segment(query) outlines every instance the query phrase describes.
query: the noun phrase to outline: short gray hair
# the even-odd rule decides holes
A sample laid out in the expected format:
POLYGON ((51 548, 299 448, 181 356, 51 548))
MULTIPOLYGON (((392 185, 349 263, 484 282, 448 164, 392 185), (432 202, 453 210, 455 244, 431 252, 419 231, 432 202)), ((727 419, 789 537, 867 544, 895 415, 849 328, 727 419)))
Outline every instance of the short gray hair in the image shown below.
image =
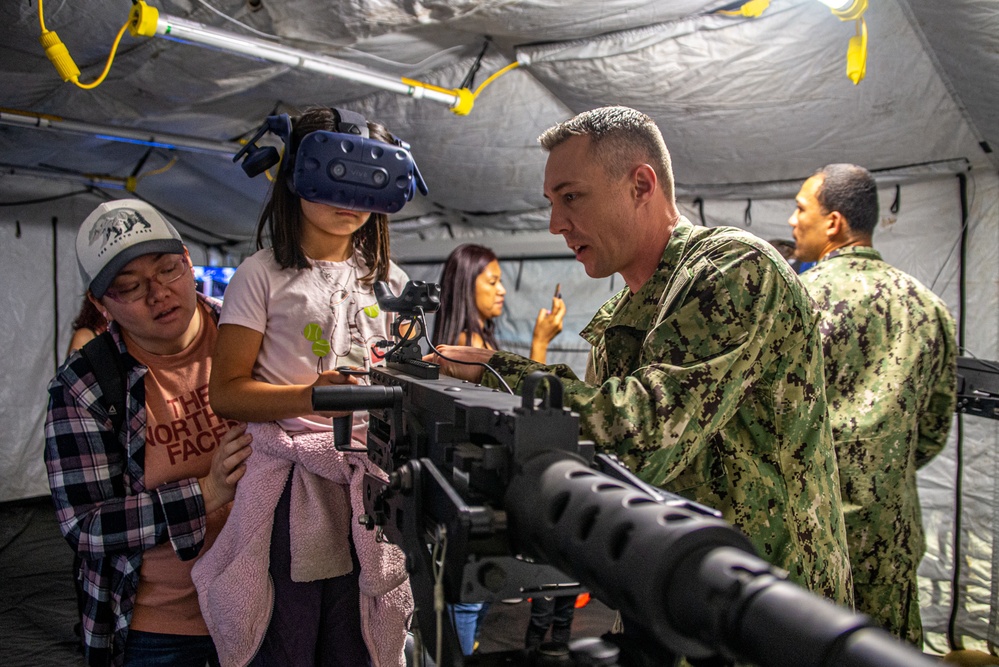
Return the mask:
POLYGON ((669 201, 675 201, 674 185, 671 158, 660 130, 654 121, 647 115, 631 108, 620 106, 609 106, 583 112, 546 130, 538 139, 543 149, 549 152, 573 136, 590 136, 593 153, 612 177, 621 178, 635 165, 636 159, 648 162, 655 171, 660 184, 669 201))

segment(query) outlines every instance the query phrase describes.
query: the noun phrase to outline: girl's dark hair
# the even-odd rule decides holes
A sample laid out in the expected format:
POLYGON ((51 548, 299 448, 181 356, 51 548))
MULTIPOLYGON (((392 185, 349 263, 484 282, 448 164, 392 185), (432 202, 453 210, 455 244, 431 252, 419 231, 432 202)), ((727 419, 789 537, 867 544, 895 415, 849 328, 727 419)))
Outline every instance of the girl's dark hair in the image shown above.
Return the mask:
POLYGON ((457 344, 460 334, 465 333, 465 345, 472 345, 473 334, 478 334, 490 349, 499 349, 494 336, 495 324, 491 317, 482 326, 476 303, 476 279, 490 262, 497 260, 496 255, 487 247, 471 244, 464 244, 455 248, 447 258, 441 277, 441 305, 435 317, 433 339, 435 345, 445 344, 450 345, 457 344))
POLYGON ((72 329, 74 332, 82 328, 87 328, 93 331, 98 335, 107 329, 108 322, 103 315, 93 304, 88 297, 84 294, 80 310, 77 315, 72 324, 72 329))
MULTIPOLYGON (((299 196, 291 191, 289 184, 291 176, 288 166, 291 156, 295 155, 303 137, 314 131, 337 131, 337 118, 332 109, 325 107, 314 107, 306 110, 301 116, 292 119, 292 131, 290 140, 272 185, 270 194, 259 219, 256 237, 257 250, 264 247, 265 228, 270 240, 276 260, 282 268, 310 269, 312 264, 302 249, 302 219, 299 196)), ((360 253, 369 272, 359 279, 366 284, 387 279, 390 261, 388 215, 383 213, 371 213, 367 222, 352 235, 354 252, 360 253)), ((392 144, 394 140, 388 130, 380 124, 368 120, 369 138, 392 144)))

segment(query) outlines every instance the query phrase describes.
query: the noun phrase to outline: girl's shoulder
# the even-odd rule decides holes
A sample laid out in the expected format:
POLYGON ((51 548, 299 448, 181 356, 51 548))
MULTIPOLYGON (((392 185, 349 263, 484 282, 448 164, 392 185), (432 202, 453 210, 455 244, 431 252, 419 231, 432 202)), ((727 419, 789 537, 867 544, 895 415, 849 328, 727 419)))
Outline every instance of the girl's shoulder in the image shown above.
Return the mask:
POLYGON ((389 260, 388 280, 389 284, 393 290, 397 295, 402 288, 409 279, 408 274, 393 261, 389 260))
POLYGON ((269 269, 270 270, 280 269, 275 257, 274 252, 272 248, 266 248, 257 251, 251 255, 244 258, 239 265, 238 269, 247 266, 251 266, 269 269))

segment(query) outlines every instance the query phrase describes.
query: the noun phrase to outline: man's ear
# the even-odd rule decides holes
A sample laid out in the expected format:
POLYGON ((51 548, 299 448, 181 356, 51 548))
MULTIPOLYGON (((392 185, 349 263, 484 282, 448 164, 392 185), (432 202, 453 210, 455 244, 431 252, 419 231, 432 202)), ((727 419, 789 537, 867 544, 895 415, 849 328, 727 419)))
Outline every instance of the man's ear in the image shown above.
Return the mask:
POLYGON ((826 223, 826 236, 830 239, 838 239, 847 237, 849 234, 849 226, 844 216, 838 211, 833 211, 827 216, 826 223))
POLYGON ((655 193, 658 187, 658 179, 655 170, 649 165, 644 163, 634 168, 632 175, 632 179, 633 191, 637 201, 642 202, 648 201, 655 193))

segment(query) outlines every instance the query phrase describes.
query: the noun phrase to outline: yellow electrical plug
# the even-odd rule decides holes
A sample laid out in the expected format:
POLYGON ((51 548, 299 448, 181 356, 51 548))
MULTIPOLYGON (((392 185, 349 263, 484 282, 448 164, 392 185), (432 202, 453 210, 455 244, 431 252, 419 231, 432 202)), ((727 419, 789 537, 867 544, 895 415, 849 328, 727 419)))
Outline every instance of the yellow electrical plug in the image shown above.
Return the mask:
POLYGON ((158 22, 158 10, 153 7, 149 7, 144 1, 140 0, 133 5, 129 15, 129 31, 132 36, 142 36, 151 37, 155 36, 158 22))
POLYGON ((77 86, 83 89, 93 89, 103 82, 109 71, 119 44, 129 23, 124 24, 116 36, 103 72, 98 76, 96 80, 88 84, 83 84, 79 82, 80 71, 65 46, 55 32, 47 29, 44 22, 43 0, 38 0, 38 6, 39 20, 41 32, 39 39, 45 51, 46 55, 53 64, 64 82, 71 81, 77 86))
POLYGON ((717 13, 730 16, 740 16, 754 18, 758 17, 771 5, 771 0, 750 0, 736 10, 719 10, 717 13))
POLYGON ((39 39, 47 57, 53 64, 63 81, 77 81, 81 73, 66 47, 58 36, 55 31, 44 30, 39 39))
POLYGON ((472 91, 467 88, 462 88, 451 91, 457 94, 458 100, 450 109, 455 115, 464 116, 469 114, 474 105, 476 96, 472 91))
POLYGON ((850 38, 848 46, 846 68, 848 78, 856 85, 865 78, 866 72, 867 46, 867 31, 866 22, 863 18, 859 18, 858 23, 856 36, 850 38))

